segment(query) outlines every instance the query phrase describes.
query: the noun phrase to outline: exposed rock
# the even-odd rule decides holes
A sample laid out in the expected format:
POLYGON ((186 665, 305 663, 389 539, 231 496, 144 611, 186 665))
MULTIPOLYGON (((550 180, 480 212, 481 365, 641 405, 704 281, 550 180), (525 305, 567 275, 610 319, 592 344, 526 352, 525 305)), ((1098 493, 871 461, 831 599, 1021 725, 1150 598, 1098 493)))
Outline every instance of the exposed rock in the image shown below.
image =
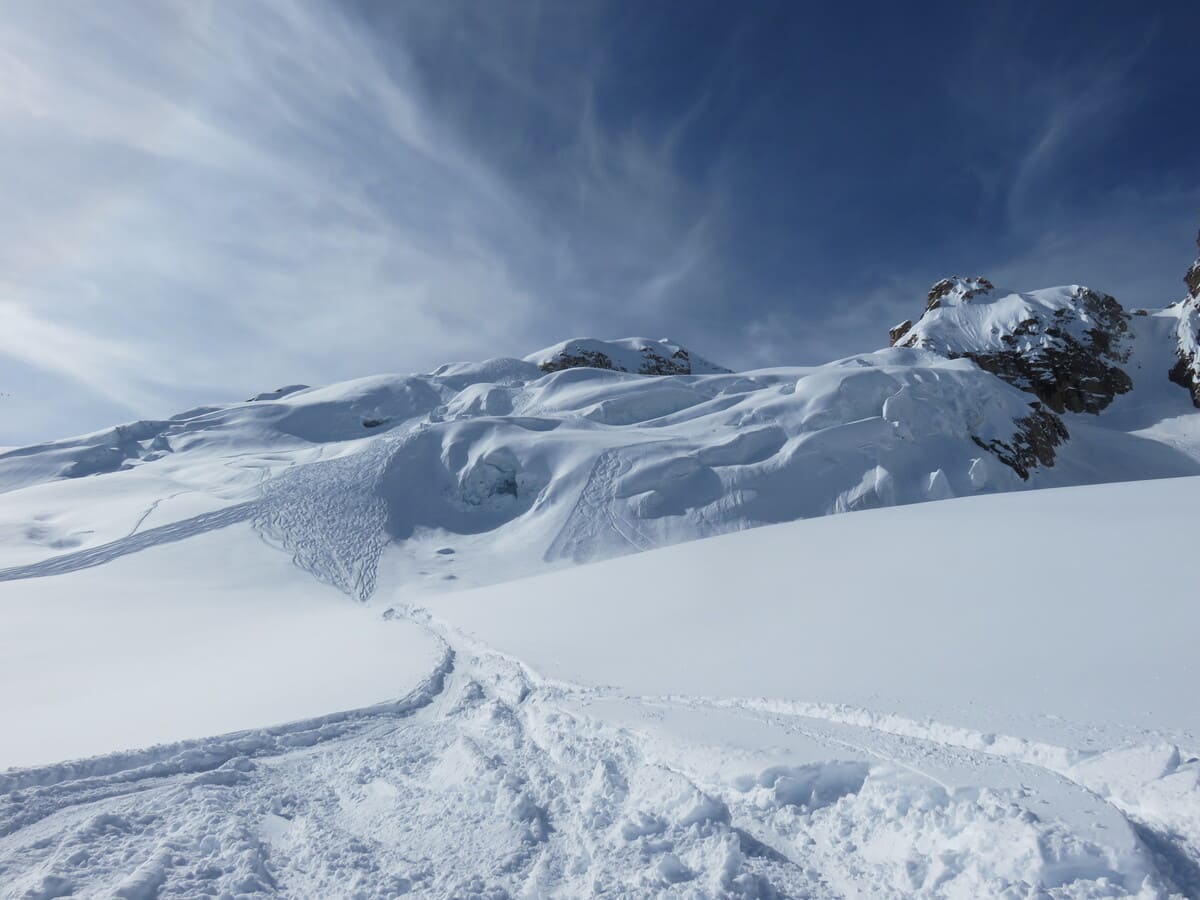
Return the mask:
POLYGON ((1014 420, 1018 428, 1009 443, 995 439, 986 442, 973 434, 972 439, 978 446, 991 452, 1003 463, 1011 468, 1024 480, 1028 480, 1031 469, 1039 465, 1048 467, 1053 466, 1055 459, 1055 449, 1070 436, 1060 417, 1035 402, 1031 404, 1033 411, 1029 416, 1014 420))
POLYGON ((629 338, 610 341, 579 339, 568 341, 526 357, 526 362, 532 362, 543 372, 555 372, 567 369, 585 367, 658 376, 728 373, 728 369, 716 365, 692 353, 685 348, 666 339, 656 341, 643 338, 629 338))
POLYGON ((895 346, 899 340, 905 336, 912 327, 913 324, 911 320, 906 319, 889 330, 889 346, 895 346))
POLYGON ((1127 315, 1114 297, 1085 287, 989 297, 992 311, 968 313, 960 308, 974 298, 995 291, 987 279, 954 279, 939 281, 930 292, 930 306, 901 345, 936 350, 951 358, 967 357, 1017 387, 1034 394, 1056 412, 1099 412, 1132 387, 1132 380, 1118 364, 1128 361, 1128 350, 1122 346, 1128 331, 1127 315))
POLYGON ((957 276, 940 280, 934 284, 929 292, 927 300, 926 312, 941 307, 943 299, 955 294, 963 300, 968 301, 977 296, 988 293, 994 290, 994 286, 988 279, 978 276, 974 278, 961 278, 957 276))
POLYGON ((538 367, 543 372, 553 372, 571 368, 592 368, 612 370, 616 368, 608 355, 600 351, 580 350, 573 353, 565 352, 553 358, 540 363, 538 367))
POLYGON ((1171 381, 1189 391, 1194 405, 1200 408, 1200 382, 1193 370, 1194 361, 1189 359, 1185 355, 1180 355, 1175 364, 1167 375, 1171 381))
MULTIPOLYGON (((1200 408, 1200 255, 1189 269, 1184 279, 1190 294, 1179 306, 1179 323, 1177 331, 1177 361, 1168 373, 1170 380, 1189 391, 1194 405, 1200 408)), ((1200 235, 1197 236, 1197 246, 1200 251, 1200 235)))
POLYGON ((687 350, 681 348, 672 353, 668 359, 664 357, 651 348, 644 348, 641 350, 643 362, 639 370, 639 374, 659 375, 691 374, 690 356, 687 350))

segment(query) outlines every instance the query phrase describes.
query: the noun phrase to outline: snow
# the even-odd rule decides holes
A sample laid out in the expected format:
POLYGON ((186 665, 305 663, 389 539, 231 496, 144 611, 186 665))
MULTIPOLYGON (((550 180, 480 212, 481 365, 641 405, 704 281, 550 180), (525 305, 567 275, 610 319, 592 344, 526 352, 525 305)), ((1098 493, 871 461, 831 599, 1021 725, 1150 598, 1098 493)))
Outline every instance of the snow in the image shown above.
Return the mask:
MULTIPOLYGON (((811 367, 725 373, 689 353, 694 374, 656 377, 604 368, 538 369, 556 353, 601 350, 622 367, 672 343, 572 341, 525 358, 449 364, 427 375, 383 375, 317 388, 294 385, 246 401, 0 453, 0 761, 0 896, 217 896, 1137 897, 1200 896, 1200 744, 1192 564, 1200 483, 1200 416, 1165 374, 1173 361, 1179 310, 1130 317, 1121 353, 1135 385, 1098 415, 1063 415, 1070 437, 1025 480, 982 445, 1013 440, 1034 398, 974 365, 926 349, 894 348, 811 367)), ((1058 303, 1071 289, 947 298, 938 315, 961 309, 982 341, 998 316, 1058 303)))
POLYGON ((1187 365, 1195 379, 1200 380, 1200 296, 1192 296, 1180 302, 1178 309, 1178 321, 1176 333, 1178 356, 1188 361, 1187 365))
MULTIPOLYGON (((777 525, 455 594, 415 596, 405 583, 382 579, 369 605, 353 605, 256 538, 245 520, 67 574, 5 583, 5 683, 28 686, 7 694, 1 715, 36 766, 0 774, 0 883, 25 891, 228 893, 323 895, 351 890, 426 895, 528 893, 735 896, 989 896, 1037 889, 1058 897, 1157 896, 1193 891, 1200 838, 1200 720, 1190 693, 1199 676, 1191 639, 1200 623, 1186 569, 1200 477, 974 497, 777 525), (61 764, 61 756, 157 741, 176 743, 61 764), (10 627, 15 611, 32 616, 26 633, 10 627)), ((445 551, 445 565, 470 566, 445 551)))
POLYGON ((438 643, 415 627, 378 628, 378 615, 346 603, 343 595, 307 577, 242 524, 150 549, 81 572, 9 582, 0 588, 0 697, 0 768, 37 764, 307 718, 387 701, 403 695, 428 673, 442 652, 438 643))
MULTIPOLYGON (((1102 417, 1069 416, 1071 439, 1056 449, 1056 465, 1032 469, 1028 482, 979 444, 1010 444, 1030 410, 1030 397, 963 359, 951 360, 927 351, 894 348, 818 366, 731 374, 649 377, 602 369, 574 368, 543 375, 529 362, 507 359, 442 367, 431 375, 377 376, 322 388, 298 388, 282 396, 201 410, 0 455, 0 484, 8 489, 0 509, 0 565, 12 567, 104 547, 149 531, 249 503, 256 530, 293 554, 304 569, 355 596, 368 597, 381 572, 422 592, 467 587, 755 526, 860 509, 1010 490, 1200 473, 1200 442, 1188 419, 1169 425, 1191 409, 1185 393, 1167 382, 1120 397, 1102 417), (436 549, 454 547, 454 565, 436 559, 436 549)), ((1157 330, 1135 346, 1167 343, 1157 330)))
POLYGON ((1056 343, 1056 338, 1040 330, 1013 344, 1003 339, 1018 332, 1018 326, 1031 319, 1055 323, 1061 331, 1080 339, 1085 337, 1087 329, 1096 325, 1086 315, 1068 316, 1063 320, 1056 319, 1055 313, 1075 313, 1079 308, 1079 293, 1088 289, 1077 284, 1023 292, 979 285, 977 280, 959 279, 951 291, 939 299, 937 307, 927 311, 903 338, 905 346, 925 347, 945 354, 982 353, 1029 349, 1056 343))
POLYGON ((1192 702, 1200 661, 1192 650, 1200 609, 1191 601, 1193 573, 1179 562, 1190 556, 1200 477, 969 498, 779 525, 421 601, 439 618, 554 679, 656 695, 790 697, 820 704, 847 704, 991 731, 1003 721, 1005 732, 1027 740, 1078 742, 1138 739, 1200 740, 1200 707, 1192 702))

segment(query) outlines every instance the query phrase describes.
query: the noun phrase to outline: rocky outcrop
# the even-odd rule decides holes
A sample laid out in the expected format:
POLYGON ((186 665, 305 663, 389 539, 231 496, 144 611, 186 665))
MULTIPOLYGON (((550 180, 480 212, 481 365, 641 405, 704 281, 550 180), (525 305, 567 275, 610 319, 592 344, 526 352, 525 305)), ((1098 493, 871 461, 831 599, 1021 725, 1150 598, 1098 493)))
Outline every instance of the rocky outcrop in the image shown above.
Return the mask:
POLYGON ((939 308, 944 298, 955 296, 967 302, 977 296, 989 293, 995 289, 993 284, 987 279, 980 276, 972 278, 962 278, 956 276, 938 281, 933 285, 927 296, 926 312, 939 308))
POLYGON ((526 357, 526 362, 533 362, 544 373, 583 367, 658 376, 729 373, 728 369, 716 365, 667 340, 653 341, 642 337, 610 341, 579 339, 571 340, 526 357))
POLYGON ((889 330, 889 346, 895 346, 909 331, 912 328, 913 322, 907 319, 889 330))
POLYGON ((1024 480, 1028 480, 1031 469, 1039 465, 1049 467, 1054 464, 1056 448, 1070 436, 1061 419, 1036 402, 1031 404, 1033 411, 1029 416, 1014 420, 1018 430, 1008 442, 992 439, 986 442, 973 434, 971 439, 980 447, 992 453, 1004 464, 1010 467, 1024 480))
POLYGON ((1128 315, 1114 297, 1079 285, 1024 294, 1000 292, 985 278, 940 280, 930 291, 926 312, 900 341, 900 346, 932 349, 951 358, 967 358, 1019 388, 1035 395, 1053 411, 1098 413, 1133 386, 1131 378, 1120 366, 1129 359, 1125 341, 1128 331, 1128 315))
POLYGON ((539 364, 538 368, 543 372, 553 372, 571 368, 592 368, 613 370, 617 368, 610 357, 603 352, 581 349, 574 352, 564 352, 539 364))
POLYGON ((1080 315, 1068 309, 1056 310, 1049 321, 1032 318, 1023 320, 1012 333, 1001 337, 1010 349, 992 353, 967 354, 983 368, 1036 395, 1052 409, 1060 413, 1065 411, 1097 413, 1110 404, 1116 396, 1132 390, 1132 379, 1114 363, 1126 361, 1128 355, 1115 348, 1128 329, 1124 313, 1119 303, 1111 296, 1080 287, 1078 294, 1081 309, 1096 325, 1085 330, 1082 338, 1078 338, 1065 327, 1068 320, 1080 315), (1021 349, 1022 338, 1041 334, 1054 341, 1036 349, 1021 349))
MULTIPOLYGON (((1170 380, 1188 391, 1195 406, 1200 408, 1200 255, 1189 268, 1184 280, 1190 294, 1179 306, 1179 321, 1177 332, 1176 362, 1168 373, 1170 380)), ((1200 235, 1197 236, 1197 246, 1200 251, 1200 235)))
POLYGON ((642 348, 642 364, 639 369, 639 374, 656 375, 692 374, 689 350, 681 348, 672 352, 669 357, 665 357, 651 348, 642 348))

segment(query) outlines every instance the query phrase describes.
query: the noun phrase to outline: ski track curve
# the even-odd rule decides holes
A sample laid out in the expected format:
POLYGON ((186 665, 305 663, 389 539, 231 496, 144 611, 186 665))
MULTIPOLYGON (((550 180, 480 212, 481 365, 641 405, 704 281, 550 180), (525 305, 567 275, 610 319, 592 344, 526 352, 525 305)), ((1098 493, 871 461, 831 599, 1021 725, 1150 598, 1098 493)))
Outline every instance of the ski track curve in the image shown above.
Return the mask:
POLYGON ((1025 847, 1049 874, 1040 897, 1131 896, 1142 878, 1143 896, 1189 895, 1195 887, 1191 856, 1160 831, 1138 822, 1056 769, 1075 758, 1048 745, 991 744, 933 723, 913 723, 846 707, 698 697, 649 697, 543 680, 522 664, 410 609, 401 614, 432 631, 445 644, 442 659, 416 689, 396 702, 283 726, 0 774, 0 897, 58 896, 68 892, 117 897, 237 896, 476 897, 544 896, 835 897, 950 896, 1026 895, 1035 889, 1005 866, 1011 847, 1025 847), (828 749, 828 761, 779 772, 698 773, 674 747, 634 724, 615 725, 588 710, 607 701, 626 704, 655 721, 656 710, 722 715, 784 735, 797 734, 828 749), (1038 797, 1062 795, 1108 828, 1106 845, 1091 843, 1034 807, 1038 797), (1021 791, 946 786, 938 773, 953 769, 1017 776, 1021 791), (932 859, 927 849, 949 846, 932 859))

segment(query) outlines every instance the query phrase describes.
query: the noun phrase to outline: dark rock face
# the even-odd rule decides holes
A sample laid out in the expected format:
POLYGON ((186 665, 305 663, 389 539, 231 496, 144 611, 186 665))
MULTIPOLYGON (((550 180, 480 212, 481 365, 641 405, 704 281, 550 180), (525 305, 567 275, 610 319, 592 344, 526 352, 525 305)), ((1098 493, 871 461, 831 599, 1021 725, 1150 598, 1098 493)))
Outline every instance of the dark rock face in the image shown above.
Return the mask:
POLYGON ((1035 402, 1031 404, 1033 413, 1014 421, 1018 429, 1008 443, 997 439, 987 442, 972 434, 972 439, 978 446, 992 453, 1003 463, 1011 468, 1024 480, 1028 480, 1031 469, 1039 465, 1048 467, 1053 466, 1055 459, 1055 449, 1069 437, 1069 433, 1059 417, 1035 402))
POLYGON ((1200 379, 1196 376, 1192 366, 1193 362, 1187 355, 1181 353, 1175 364, 1167 375, 1171 381, 1189 391, 1191 395, 1193 404, 1200 409, 1200 379))
POLYGON ((571 368, 592 368, 612 370, 617 368, 608 355, 598 351, 581 350, 575 353, 562 353, 554 358, 541 363, 538 368, 542 371, 547 373, 559 371, 571 368))
MULTIPOLYGON (((644 347, 640 350, 641 362, 636 370, 636 374, 661 376, 693 374, 689 352, 681 347, 667 356, 650 347, 644 347)), ((627 372, 631 370, 615 363, 609 355, 600 351, 580 348, 574 351, 565 351, 552 358, 539 364, 539 370, 548 373, 573 368, 586 367, 627 372)))
POLYGON ((889 346, 895 346, 900 339, 904 337, 911 328, 913 324, 911 320, 906 320, 889 330, 889 346))
POLYGON ((680 348, 667 358, 649 348, 643 348, 641 352, 643 361, 638 373, 649 375, 662 375, 691 374, 692 370, 688 350, 680 348))

